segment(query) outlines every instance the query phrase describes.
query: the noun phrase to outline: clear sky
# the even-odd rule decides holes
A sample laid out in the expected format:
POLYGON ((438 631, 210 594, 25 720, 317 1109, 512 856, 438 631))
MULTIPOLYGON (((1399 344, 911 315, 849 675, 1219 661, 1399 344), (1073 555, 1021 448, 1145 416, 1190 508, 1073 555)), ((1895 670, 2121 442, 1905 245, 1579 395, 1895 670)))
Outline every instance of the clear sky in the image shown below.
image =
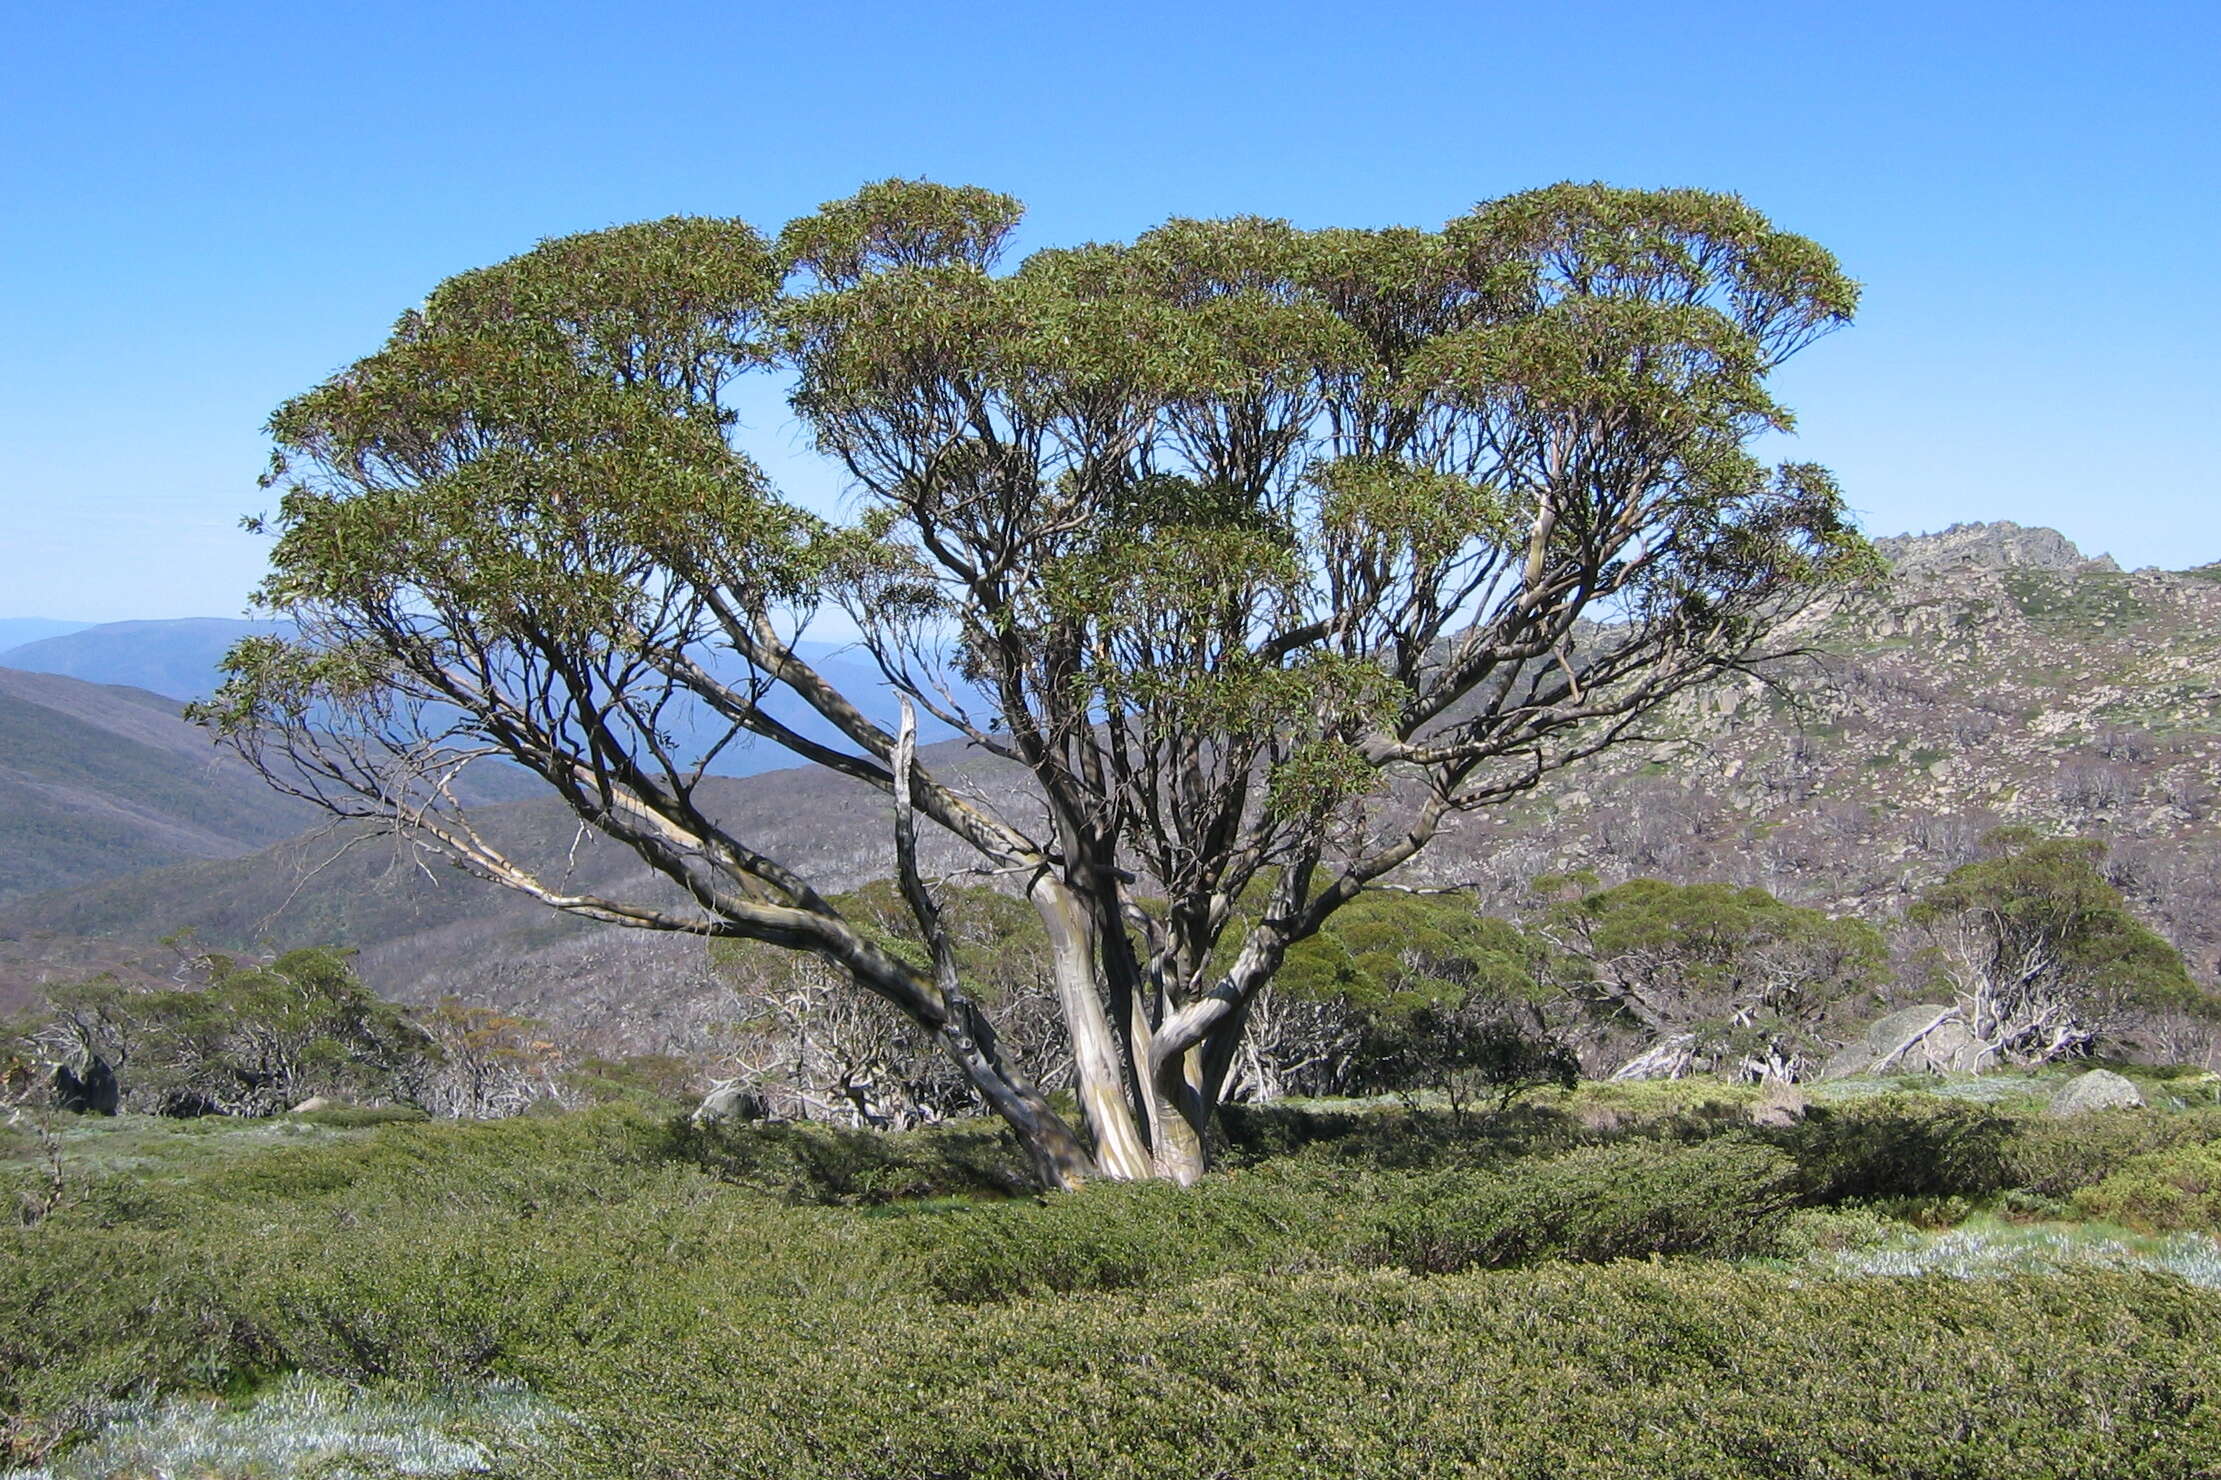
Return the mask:
MULTIPOLYGON (((740 215, 768 229, 867 180, 900 175, 993 186, 1030 202, 1026 246, 1128 236, 1170 215, 1269 214, 1307 225, 1437 224, 1482 199, 1563 178, 1729 189, 1836 251, 1867 290, 1860 323, 1794 361, 1780 383, 1802 420, 1795 455, 1834 467, 1874 535, 1996 517, 2050 525, 2133 566, 2221 560, 2221 292, 2216 285, 2221 6, 2207 4, 1314 4, 700 4, 90 3, 10 9, 0 130, 0 615, 96 619, 239 614, 264 552, 235 522, 260 506, 261 422, 277 402, 376 346, 393 317, 445 275, 521 251, 539 237, 675 212, 740 215)), ((761 399, 750 448, 804 495, 837 498, 831 475, 803 457, 774 397, 761 399)))

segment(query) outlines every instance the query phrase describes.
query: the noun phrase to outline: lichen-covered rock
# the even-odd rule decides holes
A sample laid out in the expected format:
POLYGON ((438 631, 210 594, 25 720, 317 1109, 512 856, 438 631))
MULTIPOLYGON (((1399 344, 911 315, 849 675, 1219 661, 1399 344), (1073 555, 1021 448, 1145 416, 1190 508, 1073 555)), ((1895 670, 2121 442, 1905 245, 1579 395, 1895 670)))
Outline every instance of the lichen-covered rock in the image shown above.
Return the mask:
POLYGON ((736 1120, 762 1120, 768 1118, 768 1107, 762 1096, 737 1081, 714 1087, 692 1114, 691 1119, 695 1124, 713 1124, 736 1120))
POLYGON ((1919 1004, 1894 1011, 1873 1023, 1855 1040, 1830 1057, 1820 1076, 1824 1082, 1868 1073, 1917 1072, 1968 1072, 1988 1067, 1988 1056, 1962 1022, 1955 1008, 1945 1004, 1919 1004))
POLYGON ((2063 1117, 2103 1109, 2143 1107, 2146 1103, 2141 1093, 2131 1081, 2109 1070, 2094 1069, 2076 1077, 2061 1088, 2046 1105, 2047 1115, 2063 1117))

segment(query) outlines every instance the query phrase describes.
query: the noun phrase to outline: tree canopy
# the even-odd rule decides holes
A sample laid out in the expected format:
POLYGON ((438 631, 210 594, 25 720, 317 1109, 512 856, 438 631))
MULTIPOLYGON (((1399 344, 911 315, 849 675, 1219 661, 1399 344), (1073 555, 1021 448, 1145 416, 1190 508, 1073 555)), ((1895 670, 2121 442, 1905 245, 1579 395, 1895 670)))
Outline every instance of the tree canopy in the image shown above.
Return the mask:
POLYGON ((2099 866, 2107 846, 2094 838, 2046 838, 2026 828, 2005 828, 1985 838, 1985 857, 1960 867, 1922 894, 1907 915, 1929 938, 1928 954, 1938 983, 1956 993, 1961 1014, 1988 1062, 2033 1063, 2085 1052, 2137 1013, 2185 1012, 2211 1017, 2221 1006, 2191 978, 2179 951, 2133 916, 2124 897, 2105 878, 2099 866))
POLYGON ((1886 979, 1889 955, 1882 933, 1871 924, 1785 903, 1763 889, 1718 883, 1679 884, 1644 877, 1559 901, 1540 927, 1559 950, 1553 966, 1562 981, 1594 1009, 1619 1018, 1656 1040, 1630 1067, 1651 1074, 1677 1073, 1698 1066, 1735 1072, 1744 1077, 1795 1078, 1815 1061, 1819 1026, 1830 1007, 1876 993, 1886 979))
POLYGON ((643 928, 762 940, 814 953, 930 1032, 1033 1151, 1043 1178, 1195 1176, 1247 1011, 1290 947, 1427 846, 1447 821, 1627 739, 1670 696, 1770 655, 1781 618, 1872 561, 1822 468, 1762 463, 1752 444, 1792 423, 1765 383, 1776 365, 1851 316, 1857 292, 1827 252, 1726 194, 1565 184, 1485 202, 1440 229, 1304 229, 1265 219, 1173 220, 1132 240, 1008 256, 1021 208, 993 191, 889 180, 765 236, 739 220, 671 219, 564 238, 442 284, 372 353, 274 414, 275 545, 261 600, 302 634, 241 645, 225 692, 205 710, 279 781, 345 814, 392 818, 481 874, 569 912, 643 928), (700 785, 722 746, 753 736, 885 793, 894 807, 903 896, 933 948, 930 968, 892 954, 791 868, 712 815, 700 785), (1087 1137, 1057 1118, 971 1001, 915 856, 919 826, 947 832, 1030 898, 1048 931, 1087 1137), (587 897, 501 853, 454 802, 454 776, 489 755, 521 763, 675 886, 665 896, 587 897), (1024 771, 1039 807, 999 808, 957 786, 814 669, 795 643, 814 617, 838 610, 905 699, 1024 771), (726 388, 747 372, 784 377, 796 415, 855 491, 855 516, 835 520, 784 497, 746 453, 726 388), (774 697, 796 699, 840 736, 828 744, 782 722, 774 697), (683 718, 709 714, 721 728, 709 745, 682 744, 683 718), (1261 910, 1237 903, 1269 877, 1261 910))

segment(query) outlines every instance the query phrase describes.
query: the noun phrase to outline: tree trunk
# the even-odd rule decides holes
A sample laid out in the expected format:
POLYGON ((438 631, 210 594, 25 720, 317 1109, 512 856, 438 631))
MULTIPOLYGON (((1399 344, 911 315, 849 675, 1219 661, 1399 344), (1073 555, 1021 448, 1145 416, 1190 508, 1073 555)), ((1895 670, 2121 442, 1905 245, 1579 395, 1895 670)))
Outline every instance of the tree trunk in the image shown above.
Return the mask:
POLYGON ((1203 1081, 1203 1051, 1200 1045, 1183 1052, 1152 1057, 1150 1083, 1157 1136, 1153 1158, 1153 1174, 1182 1186, 1194 1185, 1206 1169, 1208 1131, 1216 1103, 1206 1096, 1203 1081))
POLYGON ((1095 1167, 1099 1174, 1117 1180, 1142 1180, 1154 1175, 1152 1155, 1125 1093, 1125 1071, 1097 983, 1095 936, 1091 916, 1083 901, 1066 886, 1044 874, 1037 877, 1029 892, 1047 931, 1058 998, 1072 1042, 1076 1086, 1085 1118, 1095 1138, 1095 1167))

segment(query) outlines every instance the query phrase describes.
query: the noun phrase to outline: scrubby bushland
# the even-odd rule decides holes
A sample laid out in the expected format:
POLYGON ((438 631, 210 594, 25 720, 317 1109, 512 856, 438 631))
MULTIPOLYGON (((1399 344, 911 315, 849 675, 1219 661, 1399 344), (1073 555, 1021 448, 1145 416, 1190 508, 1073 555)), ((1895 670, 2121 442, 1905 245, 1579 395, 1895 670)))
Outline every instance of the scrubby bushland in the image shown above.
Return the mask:
POLYGON ((1954 995, 1962 1022, 1980 1054, 1968 1067, 2036 1063, 2081 1054, 2141 1018, 2174 1012, 2221 1017, 2221 1000, 2193 980, 2176 948, 2137 919, 2098 867, 2107 844, 2090 838, 2044 838, 2027 828, 2007 828, 1984 838, 1985 857, 1961 866, 1920 896, 1907 917, 1924 935, 1935 981, 1954 995))
POLYGON ((1254 1480, 1472 1475, 1911 1480, 2174 1480, 2221 1463, 2210 1343, 2221 1334, 2221 1303, 2166 1278, 2116 1275, 2022 1279, 2010 1297, 1950 1280, 1820 1283, 1704 1265, 1616 1266, 1421 1280, 1397 1274, 1248 1278, 1194 1284, 1165 1296, 1051 1301, 814 1331, 807 1344, 759 1343, 753 1328, 628 1347, 564 1394, 598 1425, 533 1472, 564 1476, 1024 1477, 1209 1475, 1254 1480), (1195 1421, 1165 1423, 1168 1403, 1195 1421))
POLYGON ((2221 1144, 2208 1140, 2135 1157, 2103 1180, 2074 1192, 2074 1205, 2085 1214, 2141 1231, 2188 1230, 2221 1231, 2221 1144))
POLYGON ((798 1204, 882 1204, 904 1199, 952 1196, 1005 1197, 1031 1187, 1023 1156, 1011 1138, 992 1124, 974 1119, 935 1128, 932 1135, 895 1135, 819 1123, 678 1122, 669 1131, 671 1154, 731 1183, 798 1204))
POLYGON ((1869 923, 1783 903, 1761 888, 1640 878, 1609 889, 1596 889, 1593 874, 1536 881, 1540 889, 1565 893, 1536 923, 1553 977, 1600 1019, 1635 1029, 1647 1044, 1636 1060, 1646 1078, 1700 1071, 1724 1072, 1748 1079, 1806 1077, 1817 1067, 1823 1026, 1843 1006, 1869 1000, 1885 980, 1888 952, 1881 933, 1869 923))
MULTIPOLYGON (((502 1461, 504 1472, 537 1477, 1221 1475, 1243 1477, 1557 1473, 1745 1477, 2178 1477, 2221 1466, 2220 1297, 2164 1277, 2106 1273, 2019 1278, 2008 1292, 1949 1281, 1848 1280, 1717 1263, 1746 1254, 1792 1255, 1815 1237, 1796 1208, 1853 1196, 1966 1195, 2033 1174, 2058 1187, 2080 1175, 2048 1125, 1921 1095, 1876 1099, 1777 1133, 1725 1127, 1739 1100, 1700 1101, 1696 1085, 1605 1086, 1624 1118, 1605 1129, 1553 1102, 1465 1125, 1401 1113, 1267 1115, 1288 1149, 1181 1189, 1099 1184, 1067 1197, 995 1196, 993 1177, 1023 1174, 1023 1153, 991 1122, 886 1137, 819 1126, 683 1129, 624 1105, 564 1116, 355 1128, 145 1124, 120 1172, 71 1163, 72 1200, 39 1227, 0 1229, 0 1399, 26 1457, 89 1419, 95 1398, 144 1390, 220 1391, 291 1369, 372 1384, 522 1381, 573 1418, 502 1461), (1399 1157, 1379 1127, 1399 1127, 1421 1151, 1399 1157), (192 1151, 166 1161, 147 1135, 192 1151), (1199 1421, 1163 1424, 1168 1401, 1199 1421)), ((2091 1121, 2111 1145, 2174 1135, 2148 1110, 2091 1121)), ((2221 1117, 2174 1116, 2203 1136, 2221 1117)))
POLYGON ((2209 1109, 2170 1113, 2146 1109, 2096 1111, 2068 1118, 2033 1117, 2017 1121, 2005 1144, 2006 1184, 2052 1197, 2062 1196, 2102 1182, 2136 1157, 2221 1141, 2221 1110, 2209 1109))
POLYGON ((1391 1267, 1429 1274, 1560 1260, 1602 1262, 1618 1258, 1700 1253, 1723 1257, 1776 1252, 1783 1219, 1796 1200, 1795 1168, 1782 1153, 1754 1144, 1726 1141, 1689 1148, 1637 1143, 1519 1161, 1495 1171, 1374 1172, 1360 1176, 1319 1164, 1266 1169, 1202 1183, 1188 1194, 1156 1187, 1098 1187, 1044 1203, 1018 1203, 915 1225, 931 1288, 951 1300, 972 1301, 1090 1290, 1169 1286, 1216 1273, 1391 1267))
POLYGON ((24 1025, 28 1040, 55 1057, 99 1058, 117 1073, 132 1108, 187 1114, 272 1115, 314 1095, 414 1099, 443 1057, 433 1036, 401 1009, 365 989, 342 950, 322 947, 291 951, 265 961, 213 953, 184 955, 178 987, 146 990, 105 977, 50 989, 47 1014, 24 1025))

